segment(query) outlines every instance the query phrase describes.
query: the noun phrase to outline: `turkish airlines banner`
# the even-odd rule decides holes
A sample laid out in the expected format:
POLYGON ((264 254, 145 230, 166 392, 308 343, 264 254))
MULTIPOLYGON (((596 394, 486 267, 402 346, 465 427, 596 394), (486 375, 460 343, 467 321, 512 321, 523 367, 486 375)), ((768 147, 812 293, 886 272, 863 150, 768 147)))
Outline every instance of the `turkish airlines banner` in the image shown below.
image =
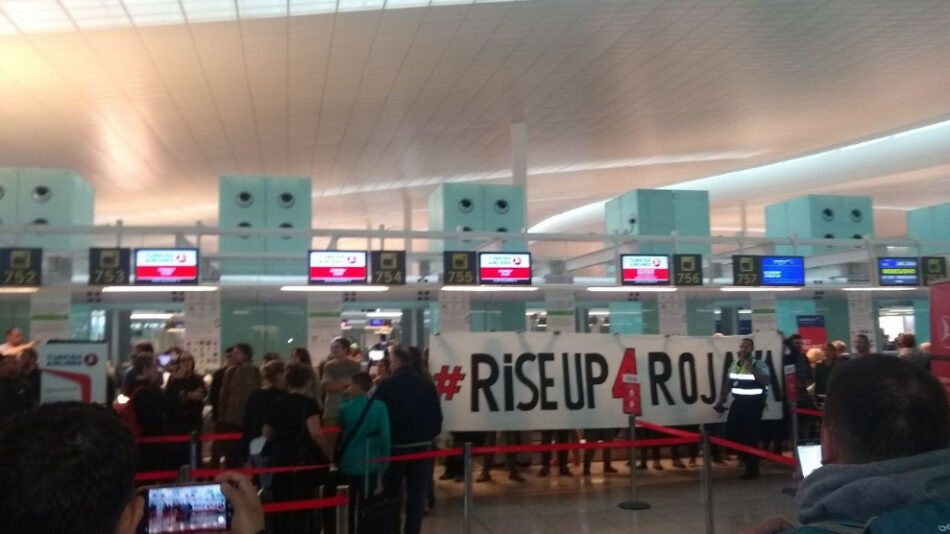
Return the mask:
POLYGON ((933 357, 931 364, 931 372, 942 382, 950 397, 950 282, 937 283, 930 287, 931 348, 933 357))
MULTIPOLYGON (((625 427, 628 423, 624 408, 633 389, 640 392, 639 408, 643 420, 663 425, 688 425, 722 422, 726 419, 713 410, 739 345, 740 337, 698 337, 649 335, 631 336, 595 334, 503 333, 443 333, 430 337, 430 365, 442 403, 445 429, 453 431, 497 431, 625 427)), ((766 361, 772 377, 767 392, 764 419, 781 419, 781 340, 774 334, 755 335, 756 357, 766 361)))
POLYGON ((40 369, 41 373, 40 402, 45 403, 63 401, 74 401, 98 403, 106 403, 107 381, 105 364, 108 353, 107 343, 83 342, 55 342, 44 344, 40 349, 40 369))

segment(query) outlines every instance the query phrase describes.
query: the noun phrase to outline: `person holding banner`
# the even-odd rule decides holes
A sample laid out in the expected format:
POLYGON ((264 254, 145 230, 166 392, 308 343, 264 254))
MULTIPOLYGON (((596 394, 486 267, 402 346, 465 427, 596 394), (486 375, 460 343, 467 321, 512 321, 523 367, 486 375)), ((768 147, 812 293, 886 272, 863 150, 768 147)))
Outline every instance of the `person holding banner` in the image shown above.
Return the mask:
MULTIPOLYGON (((770 373, 766 363, 753 357, 754 343, 751 338, 743 338, 740 343, 738 357, 730 367, 728 376, 724 383, 719 400, 714 409, 721 413, 727 410, 724 403, 731 392, 733 399, 728 409, 727 434, 730 439, 754 448, 759 438, 759 427, 766 400, 766 389, 770 381, 770 373)), ((742 479, 753 479, 759 477, 759 459, 755 456, 744 453, 745 472, 742 479)))
POLYGON ((5 343, 0 344, 0 355, 8 357, 18 357, 24 350, 33 349, 37 346, 37 341, 31 341, 23 344, 23 335, 21 330, 17 327, 13 327, 6 332, 5 343))

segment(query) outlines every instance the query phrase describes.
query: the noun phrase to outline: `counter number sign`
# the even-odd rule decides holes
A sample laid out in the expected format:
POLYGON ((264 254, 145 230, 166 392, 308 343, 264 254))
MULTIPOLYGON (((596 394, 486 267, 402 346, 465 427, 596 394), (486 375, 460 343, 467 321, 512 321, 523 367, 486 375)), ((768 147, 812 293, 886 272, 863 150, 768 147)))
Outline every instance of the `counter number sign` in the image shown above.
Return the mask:
POLYGON ((677 286, 699 286, 703 285, 703 280, 702 257, 700 254, 673 254, 673 283, 677 286))
POLYGON ((405 251, 371 251, 371 257, 372 279, 374 284, 395 285, 404 285, 406 282, 406 258, 405 251))
POLYGON ((130 248, 91 248, 89 255, 89 285, 119 285, 128 284, 130 279, 130 248))
POLYGON ((42 279, 42 248, 2 248, 0 252, 0 285, 7 286, 40 286, 42 279))
POLYGON ((473 285, 477 284, 477 278, 476 274, 478 266, 476 253, 468 251, 445 251, 443 258, 443 283, 447 285, 473 285))
POLYGON ((737 286, 757 286, 761 284, 761 259, 759 256, 745 255, 732 255, 733 265, 733 283, 737 286))
POLYGON ((920 259, 923 272, 922 280, 926 286, 937 281, 942 280, 947 278, 947 269, 946 258, 942 257, 924 257, 920 259))

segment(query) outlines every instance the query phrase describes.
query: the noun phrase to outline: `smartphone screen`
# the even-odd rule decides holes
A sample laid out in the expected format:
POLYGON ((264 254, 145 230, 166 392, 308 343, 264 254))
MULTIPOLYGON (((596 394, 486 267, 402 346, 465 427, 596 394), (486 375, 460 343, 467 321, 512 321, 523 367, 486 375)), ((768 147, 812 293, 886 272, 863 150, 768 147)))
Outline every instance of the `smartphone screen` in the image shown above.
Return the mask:
POLYGON ((822 454, 820 442, 800 442, 797 447, 800 466, 803 478, 806 478, 816 470, 822 466, 822 454))
POLYGON ((201 532, 226 530, 230 529, 231 506, 221 491, 219 483, 208 484, 169 486, 149 488, 146 493, 145 527, 144 532, 151 534, 201 532))

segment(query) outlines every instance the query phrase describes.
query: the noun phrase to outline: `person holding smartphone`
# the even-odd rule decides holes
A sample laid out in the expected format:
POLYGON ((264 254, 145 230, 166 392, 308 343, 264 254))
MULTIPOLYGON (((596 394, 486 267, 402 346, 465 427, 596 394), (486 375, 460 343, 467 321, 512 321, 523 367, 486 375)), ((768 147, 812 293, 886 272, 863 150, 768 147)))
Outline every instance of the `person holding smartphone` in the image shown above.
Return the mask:
MULTIPOLYGON (((714 408, 721 413, 728 409, 727 428, 727 436, 733 440, 751 447, 755 447, 759 437, 759 427, 766 399, 766 389, 770 381, 770 373, 767 365, 764 361, 755 359, 753 355, 754 341, 750 338, 743 338, 740 343, 737 359, 730 366, 728 375, 725 379, 718 402, 714 408), (725 407, 726 399, 731 392, 733 400, 729 408, 725 407)), ((759 460, 756 456, 744 454, 745 472, 742 478, 747 479, 757 478, 759 474, 759 460)))
MULTIPOLYGON (((86 534, 136 534, 145 515, 145 499, 135 488, 134 478, 137 468, 136 448, 131 433, 111 410, 99 405, 74 402, 47 404, 13 418, 0 428, 0 457, 18 459, 0 463, 0 531, 21 534, 44 534, 52 532, 74 532, 86 534)), ((262 534, 265 526, 261 504, 251 480, 239 473, 223 473, 216 478, 232 510, 229 532, 233 534, 262 534)))

